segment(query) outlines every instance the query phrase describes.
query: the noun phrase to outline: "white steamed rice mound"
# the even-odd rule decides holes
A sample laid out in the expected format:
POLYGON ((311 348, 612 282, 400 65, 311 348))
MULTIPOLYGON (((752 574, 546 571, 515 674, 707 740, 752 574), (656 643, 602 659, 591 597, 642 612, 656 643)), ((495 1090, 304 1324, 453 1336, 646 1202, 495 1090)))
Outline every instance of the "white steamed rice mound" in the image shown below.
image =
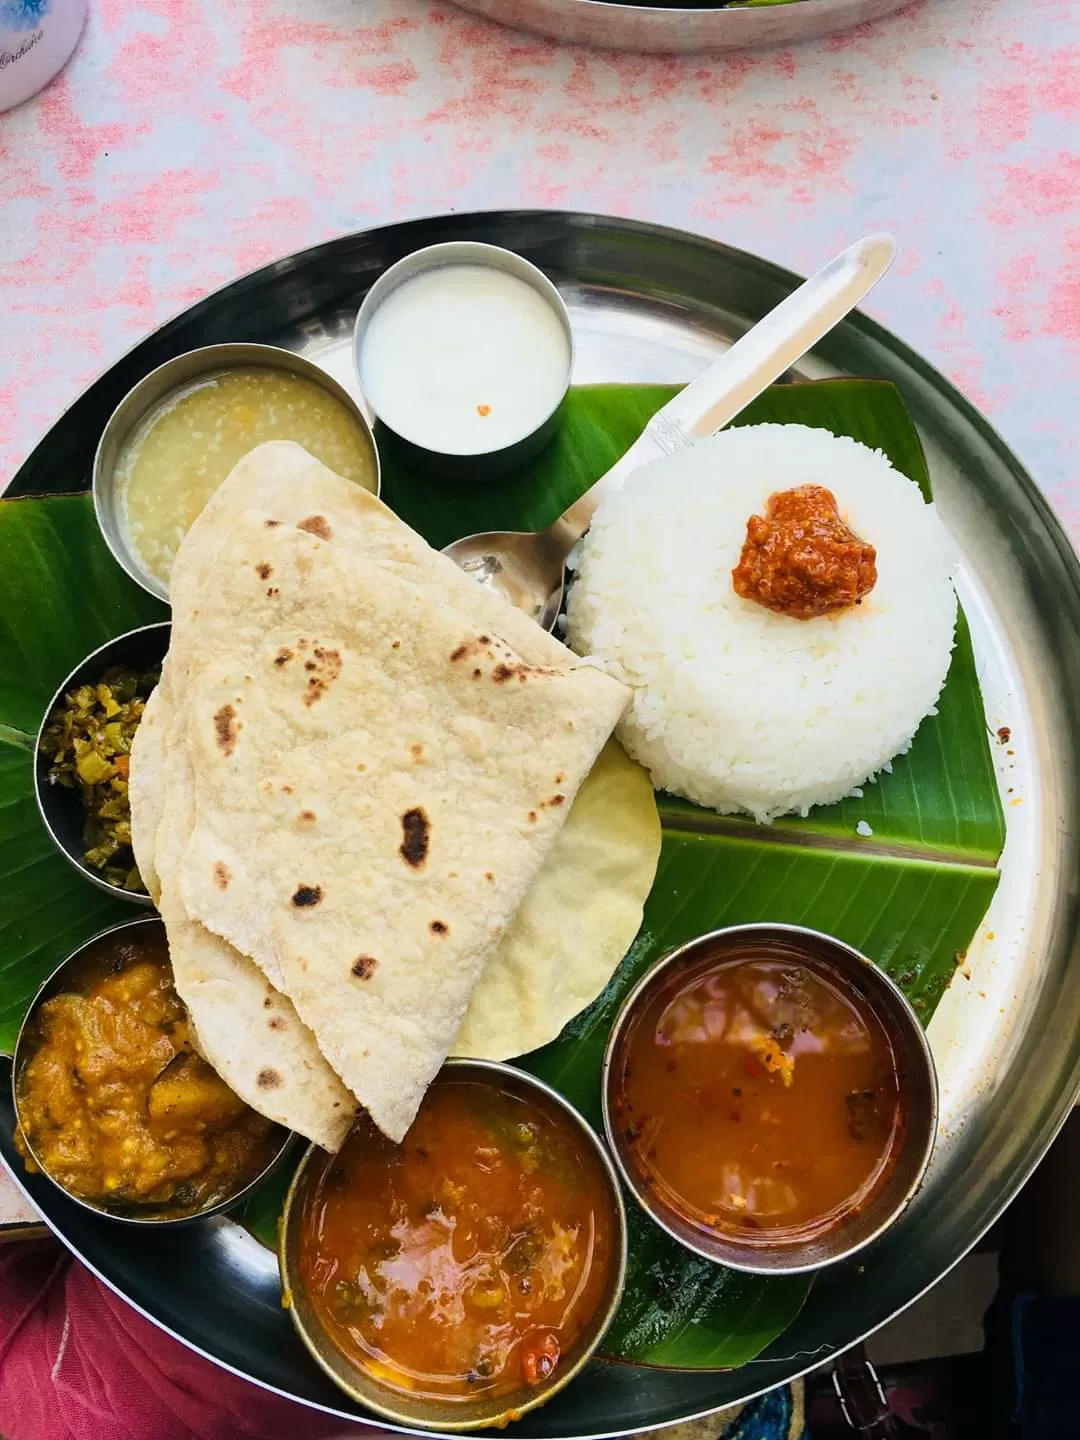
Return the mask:
POLYGON ((568 607, 569 640, 579 655, 593 657, 634 691, 618 733, 627 751, 648 769, 655 785, 722 812, 748 812, 761 821, 841 799, 908 748, 923 717, 933 712, 949 667, 956 620, 952 546, 933 504, 879 452, 819 428, 773 424, 729 430, 640 469, 601 503, 580 553, 568 607), (732 582, 751 514, 764 514, 770 494, 810 483, 831 489, 845 523, 877 550, 877 584, 861 603, 831 617, 795 620, 736 596, 732 582))

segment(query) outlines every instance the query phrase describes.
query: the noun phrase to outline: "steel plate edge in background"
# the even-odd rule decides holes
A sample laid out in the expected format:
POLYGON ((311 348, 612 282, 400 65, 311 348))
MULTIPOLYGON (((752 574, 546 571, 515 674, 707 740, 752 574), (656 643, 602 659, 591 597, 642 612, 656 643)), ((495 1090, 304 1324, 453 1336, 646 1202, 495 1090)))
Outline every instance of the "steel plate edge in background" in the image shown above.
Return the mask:
POLYGON ((453 0, 460 8, 512 28, 579 44, 635 52, 670 53, 719 52, 792 45, 882 18, 900 8, 907 0, 790 0, 786 3, 747 5, 659 6, 603 0, 453 0))

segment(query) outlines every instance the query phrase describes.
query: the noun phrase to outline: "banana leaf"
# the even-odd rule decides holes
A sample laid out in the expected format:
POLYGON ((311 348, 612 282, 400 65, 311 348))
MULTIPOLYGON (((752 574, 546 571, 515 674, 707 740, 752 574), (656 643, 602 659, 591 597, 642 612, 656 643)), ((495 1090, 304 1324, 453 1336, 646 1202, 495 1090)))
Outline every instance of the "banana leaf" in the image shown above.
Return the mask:
MULTIPOLYGON (((657 957, 700 932, 728 923, 767 919, 810 924, 851 942, 888 970, 928 1021, 981 920, 996 886, 1004 825, 968 630, 961 618, 953 662, 937 715, 925 720, 911 749, 863 795, 763 829, 740 817, 718 817, 671 796, 658 797, 665 831, 658 876, 635 944, 602 996, 551 1045, 520 1062, 558 1087, 599 1125, 599 1066, 611 1019, 634 979, 657 957), (855 833, 860 819, 871 825, 870 838, 855 833)), ((98 535, 89 496, 0 500, 0 1045, 10 1046, 26 1004, 40 980, 80 941, 133 910, 93 889, 51 849, 34 808, 30 748, 44 705, 66 673, 92 648, 125 629, 160 618, 164 612, 116 567, 98 535)), ((631 1266, 626 1298, 604 1347, 612 1358, 679 1368, 719 1368, 745 1364, 789 1325, 806 1297, 810 1280, 744 1276, 689 1256, 631 1205, 631 1266)), ((662 386, 594 386, 572 391, 557 442, 524 471, 495 485, 453 485, 411 472, 388 450, 384 471, 384 499, 437 547, 476 529, 539 527, 549 522, 619 456, 674 389, 662 386)), ((772 388, 738 421, 817 424, 880 449, 929 494, 929 480, 918 436, 894 387, 876 381, 826 381, 772 388)), ((286 1175, 251 1201, 243 1221, 272 1245, 286 1175)))
POLYGON ((116 564, 101 538, 88 495, 59 495, 44 501, 24 498, 0 500, 0 725, 35 737, 46 704, 66 677, 89 652, 124 631, 168 618, 167 608, 136 585, 116 564))
POLYGON ((78 945, 102 928, 137 917, 139 910, 92 887, 57 851, 40 821, 33 790, 33 743, 45 708, 59 685, 89 652, 126 630, 167 618, 167 608, 144 592, 116 565, 101 538, 88 495, 0 500, 0 1051, 11 1052, 25 1010, 41 982, 78 945))

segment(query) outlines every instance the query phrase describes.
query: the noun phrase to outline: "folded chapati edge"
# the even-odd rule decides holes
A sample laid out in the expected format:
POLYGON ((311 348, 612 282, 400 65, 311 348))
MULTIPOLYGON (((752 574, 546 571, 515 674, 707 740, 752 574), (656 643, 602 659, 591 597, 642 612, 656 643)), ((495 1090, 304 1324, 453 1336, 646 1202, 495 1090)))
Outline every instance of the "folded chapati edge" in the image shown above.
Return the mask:
POLYGON ((381 506, 292 447, 274 444, 242 461, 183 545, 174 574, 174 655, 187 679, 193 721, 188 737, 195 778, 197 822, 181 862, 180 887, 188 912, 264 965, 277 958, 288 992, 334 1067, 388 1135, 400 1138, 454 1038, 480 976, 555 841, 578 788, 625 705, 626 692, 502 603, 497 628, 447 600, 448 591, 490 616, 489 596, 449 565, 465 588, 441 584, 447 562, 381 506), (284 491, 277 472, 261 497, 257 475, 260 452, 314 477, 284 491), (406 861, 410 822, 423 829, 423 866, 406 861), (537 664, 498 638, 522 626, 537 664), (196 580, 213 553, 213 603, 196 580), (269 932, 276 955, 259 952, 269 932), (230 489, 244 508, 229 506, 230 489))
POLYGON ((175 885, 175 865, 192 824, 190 778, 182 722, 173 705, 168 662, 150 699, 133 743, 130 793, 133 841, 137 863, 164 920, 175 989, 186 1007, 196 1049, 239 1097, 262 1115, 295 1131, 332 1152, 342 1143, 356 1110, 356 1102, 331 1069, 287 997, 269 983, 253 962, 187 915, 175 885))

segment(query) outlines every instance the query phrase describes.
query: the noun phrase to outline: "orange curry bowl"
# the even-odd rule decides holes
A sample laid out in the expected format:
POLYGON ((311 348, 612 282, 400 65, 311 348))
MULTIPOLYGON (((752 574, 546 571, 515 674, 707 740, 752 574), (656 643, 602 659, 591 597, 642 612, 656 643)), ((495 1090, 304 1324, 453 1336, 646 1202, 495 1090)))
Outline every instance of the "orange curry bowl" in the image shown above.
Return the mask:
POLYGON ((879 1236, 907 1206, 927 1169, 937 1129, 937 1082, 931 1052, 914 1010, 883 970, 839 940, 798 926, 756 923, 712 932, 674 951, 651 968, 625 1000, 609 1036, 602 1081, 605 1130, 617 1165, 641 1208, 676 1240, 704 1258, 747 1271, 770 1274, 805 1272, 846 1258, 879 1236))
POLYGON ((353 1399, 377 1414, 409 1427, 456 1432, 503 1425, 544 1403, 573 1379, 595 1354, 622 1297, 627 1259, 626 1219, 616 1172, 599 1137, 566 1100, 536 1078, 502 1063, 451 1059, 435 1078, 405 1139, 393 1144, 362 1114, 336 1156, 312 1147, 301 1162, 290 1188, 280 1226, 279 1259, 284 1301, 300 1336, 319 1366, 353 1399))

